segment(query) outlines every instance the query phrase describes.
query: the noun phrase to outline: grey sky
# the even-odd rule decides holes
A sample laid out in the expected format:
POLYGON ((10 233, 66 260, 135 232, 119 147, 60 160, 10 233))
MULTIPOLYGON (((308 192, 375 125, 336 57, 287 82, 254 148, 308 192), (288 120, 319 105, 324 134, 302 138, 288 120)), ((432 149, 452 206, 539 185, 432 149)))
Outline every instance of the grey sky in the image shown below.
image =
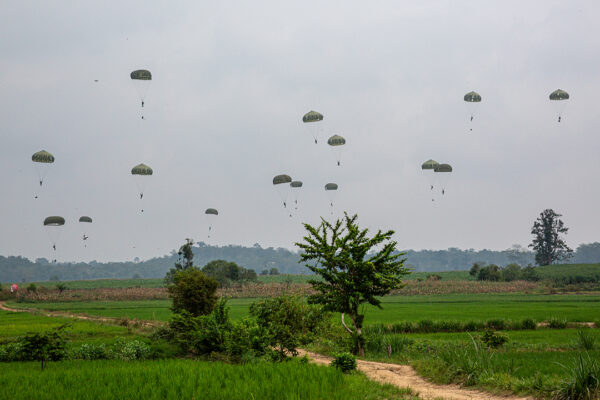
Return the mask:
POLYGON ((175 248, 187 237, 207 241, 204 209, 215 206, 220 212, 211 243, 291 247, 303 232, 299 221, 316 223, 320 215, 331 217, 323 186, 329 181, 339 183, 335 212, 358 212, 361 223, 372 228, 396 229, 400 248, 508 248, 512 243, 529 244, 531 223, 544 208, 554 208, 571 229, 567 239, 572 246, 598 240, 600 148, 597 94, 600 84, 600 4, 596 1, 542 1, 286 2, 276 1, 198 2, 45 2, 11 1, 0 15, 0 116, 1 120, 0 173, 2 188, 0 254, 54 258, 41 220, 51 214, 68 218, 59 242, 59 260, 112 260, 153 257, 175 248), (340 168, 323 140, 316 146, 301 124, 302 115, 313 108, 324 114, 328 134, 342 134, 347 141, 340 168), (299 215, 289 218, 272 186, 271 177, 284 172, 304 182, 299 215), (455 167, 446 195, 432 203, 420 164, 431 157, 455 167), (128 73, 137 68, 151 69, 154 78, 146 98, 145 121, 140 120, 139 99, 128 73), (38 200, 31 154, 44 148, 56 156, 38 200), (142 161, 155 170, 141 207, 129 170, 142 161), (558 124, 547 94, 560 87, 572 94, 562 123, 558 124), (470 134, 463 94, 476 89, 484 98, 470 134), (94 217, 87 249, 83 248, 78 216, 94 217))

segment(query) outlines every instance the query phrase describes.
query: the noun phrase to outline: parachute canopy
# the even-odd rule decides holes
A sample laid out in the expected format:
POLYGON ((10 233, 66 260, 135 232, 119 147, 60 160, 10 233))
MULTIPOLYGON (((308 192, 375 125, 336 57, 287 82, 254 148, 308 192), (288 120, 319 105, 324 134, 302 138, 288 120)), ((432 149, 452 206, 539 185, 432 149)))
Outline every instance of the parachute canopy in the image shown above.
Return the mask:
POLYGON ((557 89, 550 94, 549 97, 550 100, 565 100, 569 99, 570 96, 569 95, 566 91, 559 89, 557 89))
POLYGON ((439 164, 434 170, 434 172, 452 172, 452 167, 448 164, 439 164))
POLYGON ((323 116, 322 114, 316 111, 310 111, 304 115, 302 119, 304 123, 306 123, 322 121, 324 117, 323 116))
POLYGON ((283 174, 279 175, 278 175, 273 178, 273 185, 276 185, 286 183, 290 183, 292 182, 292 178, 288 175, 283 174))
POLYGON ((91 218, 88 216, 82 216, 79 218, 79 222, 92 223, 92 218, 91 218))
POLYGON ((467 102, 481 102, 482 99, 480 94, 479 94, 476 92, 472 91, 464 95, 464 101, 467 102))
POLYGON ((338 189, 338 185, 335 183, 327 183, 325 186, 325 190, 328 191, 332 190, 336 190, 338 189))
POLYGON ((207 210, 206 208, 205 214, 214 215, 218 215, 218 210, 217 210, 214 208, 208 208, 207 210))
POLYGON ((133 175, 151 175, 153 174, 153 170, 148 166, 143 163, 137 165, 132 168, 131 173, 133 175))
POLYGON ((303 186, 303 182, 299 181, 292 181, 290 184, 291 187, 294 188, 299 188, 303 186))
POLYGON ((130 76, 132 80, 152 80, 152 75, 150 71, 142 69, 138 70, 136 70, 131 72, 130 76))
POLYGON ((65 224, 65 220, 63 217, 57 216, 50 216, 46 218, 45 217, 44 223, 43 221, 44 226, 61 226, 65 224))
POLYGON ((347 142, 346 141, 342 136, 336 135, 332 135, 328 140, 328 144, 331 146, 340 146, 345 144, 347 142))
POLYGON ((431 170, 431 169, 435 170, 439 165, 440 164, 436 161, 432 159, 430 159, 426 161, 421 165, 422 170, 431 170))
POLYGON ((37 152, 32 155, 32 161, 42 163, 53 163, 55 159, 53 155, 45 150, 40 150, 42 151, 37 152))

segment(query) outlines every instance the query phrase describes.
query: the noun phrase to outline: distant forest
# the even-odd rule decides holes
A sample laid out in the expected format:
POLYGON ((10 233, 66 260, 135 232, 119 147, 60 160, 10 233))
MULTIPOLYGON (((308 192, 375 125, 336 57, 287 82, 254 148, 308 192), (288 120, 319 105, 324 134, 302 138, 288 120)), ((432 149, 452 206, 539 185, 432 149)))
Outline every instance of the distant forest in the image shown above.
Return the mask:
MULTIPOLYGON (((178 258, 176 251, 172 251, 169 255, 138 262, 114 262, 64 263, 54 264, 45 259, 37 259, 33 261, 23 257, 8 257, 0 256, 0 283, 59 280, 79 280, 109 278, 162 278, 178 258)), ((534 253, 516 245, 504 251, 480 250, 462 250, 455 248, 444 250, 407 250, 406 263, 412 270, 433 272, 438 271, 467 270, 476 262, 504 266, 510 263, 516 263, 523 266, 534 263, 534 253)), ((194 264, 201 267, 210 261, 218 259, 232 261, 245 268, 252 269, 259 273, 266 269, 277 268, 282 274, 309 274, 310 272, 305 266, 298 263, 299 254, 282 248, 263 248, 256 243, 253 247, 233 246, 210 246, 200 242, 194 248, 194 264)), ((569 260, 564 261, 570 263, 600 263, 600 242, 580 245, 569 260)))

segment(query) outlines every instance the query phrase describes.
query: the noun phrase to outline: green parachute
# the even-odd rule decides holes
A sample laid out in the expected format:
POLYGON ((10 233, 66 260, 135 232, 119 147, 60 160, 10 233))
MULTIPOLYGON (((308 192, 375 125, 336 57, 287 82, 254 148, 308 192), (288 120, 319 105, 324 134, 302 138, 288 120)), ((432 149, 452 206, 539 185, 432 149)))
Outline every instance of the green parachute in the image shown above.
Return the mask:
POLYGON ((92 218, 91 218, 88 216, 82 216, 79 218, 79 222, 88 223, 92 223, 92 218))
POLYGON ((295 207, 295 210, 299 209, 298 208, 298 194, 299 190, 298 189, 302 188, 304 182, 300 181, 293 181, 289 184, 292 190, 295 207))
POLYGON ((334 200, 338 189, 338 185, 335 183, 327 183, 324 187, 329 200, 331 209, 331 213, 333 214, 334 200))
POLYGON ((290 189, 290 185, 285 185, 292 182, 292 178, 289 175, 283 174, 277 175, 272 180, 274 187, 282 201, 284 208, 287 208, 287 204, 286 202, 290 189))
POLYGON ((216 220, 216 218, 219 214, 217 209, 213 208, 207 208, 205 211, 205 216, 208 226, 208 237, 210 240, 213 225, 216 220))
POLYGON ((562 119, 562 115, 565 110, 567 102, 564 101, 567 100, 571 97, 567 92, 561 89, 558 89, 549 94, 549 98, 553 105, 555 113, 557 116, 558 122, 560 123, 562 119))
MULTIPOLYGON (((433 191, 436 178, 436 174, 435 176, 434 171, 439 165, 440 164, 438 162, 432 159, 430 159, 421 164, 421 169, 426 173, 428 180, 428 185, 431 191, 433 191)), ((432 201, 434 201, 433 198, 432 201)))
POLYGON ((443 163, 445 164, 439 164, 434 170, 435 173, 441 188, 442 195, 446 194, 445 193, 446 187, 450 179, 451 174, 450 173, 454 170, 450 164, 443 163))
POLYGON ((338 167, 340 165, 343 146, 345 145, 346 141, 342 136, 336 134, 336 135, 331 136, 328 140, 328 145, 332 147, 331 148, 334 153, 337 163, 338 167))
POLYGON ((319 135, 323 130, 323 123, 324 115, 316 111, 310 111, 303 115, 302 120, 306 129, 313 137, 316 145, 317 144, 319 135))
MULTIPOLYGON (((147 178, 153 175, 153 170, 147 164, 141 163, 132 168, 131 173, 133 176, 139 193, 140 199, 143 199, 144 193, 146 189, 147 183, 147 178)), ((143 208, 141 211, 144 212, 143 208)))
MULTIPOLYGON (((152 79, 152 75, 150 71, 145 69, 141 69, 130 72, 130 77, 137 91, 140 98, 141 104, 142 109, 145 103, 145 99, 152 79)), ((144 119, 144 115, 142 114, 141 118, 144 119)))
MULTIPOLYGON (((470 122, 472 122, 474 118, 475 114, 475 112, 479 106, 478 105, 482 100, 482 98, 480 94, 474 91, 473 91, 466 93, 463 98, 468 110, 468 111, 470 115, 470 122)), ((471 126, 470 131, 472 131, 473 130, 471 126)))
POLYGON ((37 152, 32 155, 32 160, 35 164, 36 171, 38 175, 39 185, 42 186, 44 180, 47 174, 49 165, 55 162, 55 157, 50 153, 44 150, 42 150, 37 152))
POLYGON ((53 250, 56 251, 57 247, 57 243, 59 239, 61 231, 61 227, 65 225, 65 219, 60 216, 49 216, 43 220, 43 225, 51 241, 53 250))

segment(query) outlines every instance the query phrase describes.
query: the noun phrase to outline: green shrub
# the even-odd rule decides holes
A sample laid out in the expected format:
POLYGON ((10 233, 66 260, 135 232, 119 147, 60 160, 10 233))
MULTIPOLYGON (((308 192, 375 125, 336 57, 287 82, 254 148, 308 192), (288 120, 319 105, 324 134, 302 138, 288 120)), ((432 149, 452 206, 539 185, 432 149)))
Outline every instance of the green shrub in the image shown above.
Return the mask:
POLYGON ((196 268, 188 268, 176 272, 173 277, 173 284, 169 285, 167 290, 173 302, 172 309, 173 313, 180 313, 185 310, 194 316, 206 315, 210 314, 217 301, 216 291, 218 286, 217 281, 208 277, 196 268))
POLYGON ((549 328, 556 329, 565 329, 567 326, 567 321, 563 319, 553 318, 549 320, 548 326, 549 328))
POLYGON ((140 360, 147 358, 150 353, 150 347, 145 343, 138 340, 134 340, 126 342, 123 338, 117 338, 113 346, 113 347, 109 353, 111 358, 118 359, 123 361, 140 360))
POLYGON ((504 320, 500 319, 491 319, 493 320, 488 320, 486 323, 486 328, 490 330, 505 330, 506 328, 506 323, 504 320))
POLYGON ((487 330, 481 337, 481 341, 489 348, 494 348, 494 349, 498 348, 502 346, 509 341, 509 337, 505 334, 499 332, 495 332, 492 330, 487 330))
POLYGON ((23 361, 23 347, 21 343, 17 342, 12 342, 14 343, 10 343, 0 346, 0 362, 8 362, 23 361))
POLYGON ((67 341, 63 335, 63 331, 66 326, 65 324, 49 332, 35 333, 28 333, 18 340, 22 346, 21 353, 21 360, 26 361, 40 361, 43 370, 46 361, 58 361, 63 359, 67 355, 66 348, 67 341))
POLYGON ((571 375, 570 379, 564 381, 554 394, 554 398, 558 400, 592 400, 600 398, 600 365, 588 353, 580 354, 578 359, 571 366, 563 366, 571 375))
POLYGON ((342 373, 348 373, 354 370, 356 370, 357 366, 356 359, 354 355, 350 353, 347 352, 343 353, 337 354, 333 361, 329 364, 334 367, 339 369, 342 373))
POLYGON ((37 291, 37 285, 34 283, 30 283, 26 288, 27 292, 34 293, 38 292, 37 291))
POLYGON ((534 330, 537 328, 537 324, 536 323, 533 319, 529 318, 528 318, 521 321, 521 329, 526 330, 534 330))
POLYGON ((88 360, 108 359, 109 355, 108 351, 105 345, 103 344, 98 345, 94 344, 82 344, 80 347, 71 352, 71 356, 72 358, 88 360))
POLYGON ((430 333, 434 332, 434 322, 430 320, 422 320, 417 323, 417 328, 418 332, 423 333, 430 333))
POLYGON ((466 332, 479 331, 484 329, 486 325, 482 322, 476 321, 469 321, 463 324, 463 330, 466 332))

